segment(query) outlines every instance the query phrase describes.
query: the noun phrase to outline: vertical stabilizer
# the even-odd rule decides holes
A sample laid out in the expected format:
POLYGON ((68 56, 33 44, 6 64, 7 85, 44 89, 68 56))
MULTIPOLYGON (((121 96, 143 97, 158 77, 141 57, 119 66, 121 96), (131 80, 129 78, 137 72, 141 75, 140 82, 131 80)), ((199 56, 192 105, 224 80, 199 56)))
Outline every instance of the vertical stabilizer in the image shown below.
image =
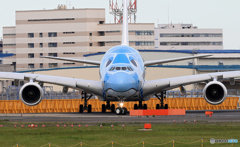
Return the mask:
POLYGON ((124 5, 123 12, 123 20, 122 18, 123 22, 122 37, 122 45, 126 45, 129 46, 129 39, 128 24, 128 5, 127 1, 129 0, 124 0, 124 4, 122 5, 124 5))

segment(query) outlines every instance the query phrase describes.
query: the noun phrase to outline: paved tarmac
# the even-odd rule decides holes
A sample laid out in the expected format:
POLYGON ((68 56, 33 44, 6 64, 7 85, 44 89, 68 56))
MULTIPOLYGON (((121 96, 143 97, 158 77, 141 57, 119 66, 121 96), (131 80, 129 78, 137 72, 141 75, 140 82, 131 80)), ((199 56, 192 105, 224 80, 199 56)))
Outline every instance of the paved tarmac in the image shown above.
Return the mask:
POLYGON ((192 122, 196 119, 199 122, 240 122, 240 110, 233 110, 229 111, 212 111, 214 112, 212 117, 206 117, 205 115, 205 111, 186 111, 186 115, 182 116, 157 116, 153 117, 153 116, 146 117, 146 116, 143 117, 129 116, 129 114, 125 115, 119 116, 113 113, 101 113, 97 112, 91 113, 82 113, 84 114, 76 113, 58 113, 26 114, 13 114, 0 114, 0 121, 3 120, 8 120, 8 122, 32 122, 34 123, 39 122, 39 123, 43 122, 48 123, 46 122, 67 123, 121 123, 172 123, 174 119, 177 122, 175 123, 182 122, 185 120, 188 122, 192 122))

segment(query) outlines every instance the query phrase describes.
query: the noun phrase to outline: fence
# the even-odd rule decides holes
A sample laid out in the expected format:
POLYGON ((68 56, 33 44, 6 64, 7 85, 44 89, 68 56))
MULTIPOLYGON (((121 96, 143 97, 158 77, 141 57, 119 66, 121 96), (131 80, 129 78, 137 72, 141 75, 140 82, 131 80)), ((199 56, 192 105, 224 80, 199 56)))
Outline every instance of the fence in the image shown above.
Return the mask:
MULTIPOLYGON (((147 145, 156 146, 163 146, 168 144, 172 144, 173 147, 177 147, 174 145, 178 144, 182 144, 189 145, 198 143, 200 147, 200 146, 203 147, 203 139, 191 142, 186 142, 188 143, 177 141, 173 139, 173 140, 163 143, 159 144, 154 144, 146 141, 142 141, 132 144, 123 144, 118 142, 112 141, 110 141, 104 144, 98 145, 92 145, 82 142, 80 142, 77 144, 69 146, 67 147, 72 147, 81 146, 79 147, 87 146, 94 147, 92 146, 97 147, 99 147, 108 146, 106 145, 113 147, 114 145, 123 146, 121 147, 126 146, 136 146, 136 145, 144 147, 147 145)), ((61 147, 61 146, 49 143, 46 144, 39 147, 61 147)), ((25 146, 19 145, 21 144, 17 144, 12 147, 23 147, 25 146)))
MULTIPOLYGON (((83 104, 85 102, 81 99, 56 99, 48 100, 44 99, 39 105, 33 107, 27 106, 20 101, 22 100, 1 100, 0 103, 0 113, 41 113, 62 112, 79 112, 79 105, 83 104)), ((238 102, 239 98, 237 97, 228 97, 222 104, 218 105, 210 105, 210 104, 206 102, 204 98, 168 98, 164 99, 164 103, 168 104, 168 108, 171 109, 175 109, 196 110, 212 110, 233 109, 237 109, 238 102)), ((102 108, 102 104, 105 104, 105 102, 100 101, 97 99, 91 99, 87 102, 92 105, 92 111, 95 112, 101 112, 102 108)), ((156 109, 156 104, 159 104, 159 100, 157 98, 153 98, 151 99, 143 102, 143 104, 147 104, 149 110, 150 109, 156 109)), ((134 104, 136 104, 139 102, 124 102, 124 107, 125 107, 129 110, 133 110, 134 108, 134 104)), ((111 102, 111 104, 116 104, 117 106, 118 102, 111 102)))

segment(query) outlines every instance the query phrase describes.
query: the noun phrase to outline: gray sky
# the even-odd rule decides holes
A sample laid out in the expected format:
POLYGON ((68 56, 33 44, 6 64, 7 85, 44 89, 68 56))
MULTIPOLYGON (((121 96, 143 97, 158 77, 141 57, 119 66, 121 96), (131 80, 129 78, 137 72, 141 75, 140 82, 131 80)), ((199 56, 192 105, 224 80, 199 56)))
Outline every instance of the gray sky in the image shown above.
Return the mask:
MULTIPOLYGON (((157 24, 159 19, 159 23, 168 23, 168 6, 169 8, 169 18, 170 22, 175 23, 193 23, 194 26, 198 26, 200 28, 223 28, 224 44, 224 49, 240 49, 240 21, 239 17, 240 11, 240 0, 138 0, 138 5, 137 22, 142 23, 153 23, 157 24)), ((0 39, 2 36, 2 26, 15 26, 15 10, 42 10, 43 8, 48 9, 55 9, 58 4, 66 4, 66 0, 0 0, 0 39)), ((113 22, 113 16, 109 14, 109 0, 68 0, 68 7, 70 2, 70 7, 81 8, 106 8, 106 23, 113 22)), ((120 2, 121 4, 121 0, 117 0, 120 2)))

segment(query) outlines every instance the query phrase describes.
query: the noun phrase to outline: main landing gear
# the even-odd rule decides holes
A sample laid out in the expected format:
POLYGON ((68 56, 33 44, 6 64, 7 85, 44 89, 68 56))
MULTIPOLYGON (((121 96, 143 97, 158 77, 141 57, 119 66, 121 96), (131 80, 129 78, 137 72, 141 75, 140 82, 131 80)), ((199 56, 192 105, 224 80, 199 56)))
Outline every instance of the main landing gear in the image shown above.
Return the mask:
POLYGON ((102 113, 105 113, 107 109, 108 110, 111 110, 112 113, 116 112, 115 111, 115 106, 113 103, 110 107, 110 101, 107 101, 107 105, 103 104, 102 105, 102 113))
POLYGON ((108 110, 111 110, 112 113, 116 112, 117 115, 126 115, 127 114, 127 110, 124 106, 123 108, 123 102, 120 102, 118 105, 120 106, 116 108, 116 111, 115 109, 115 105, 114 104, 110 105, 110 101, 107 101, 107 104, 102 104, 102 113, 105 113, 107 109, 108 110))
POLYGON ((83 91, 82 94, 83 97, 82 97, 84 100, 84 105, 80 105, 79 112, 79 113, 83 113, 85 109, 86 110, 87 110, 88 113, 91 113, 92 111, 92 105, 87 105, 87 101, 93 96, 92 94, 88 95, 87 93, 83 91))
POLYGON ((147 104, 142 105, 142 101, 139 101, 139 105, 135 104, 134 105, 134 110, 143 109, 145 109, 146 111, 147 107, 147 104))
POLYGON ((168 109, 168 104, 165 104, 164 106, 164 98, 166 98, 166 91, 162 91, 159 95, 157 94, 154 95, 160 100, 160 104, 162 105, 156 104, 156 109, 168 109))

